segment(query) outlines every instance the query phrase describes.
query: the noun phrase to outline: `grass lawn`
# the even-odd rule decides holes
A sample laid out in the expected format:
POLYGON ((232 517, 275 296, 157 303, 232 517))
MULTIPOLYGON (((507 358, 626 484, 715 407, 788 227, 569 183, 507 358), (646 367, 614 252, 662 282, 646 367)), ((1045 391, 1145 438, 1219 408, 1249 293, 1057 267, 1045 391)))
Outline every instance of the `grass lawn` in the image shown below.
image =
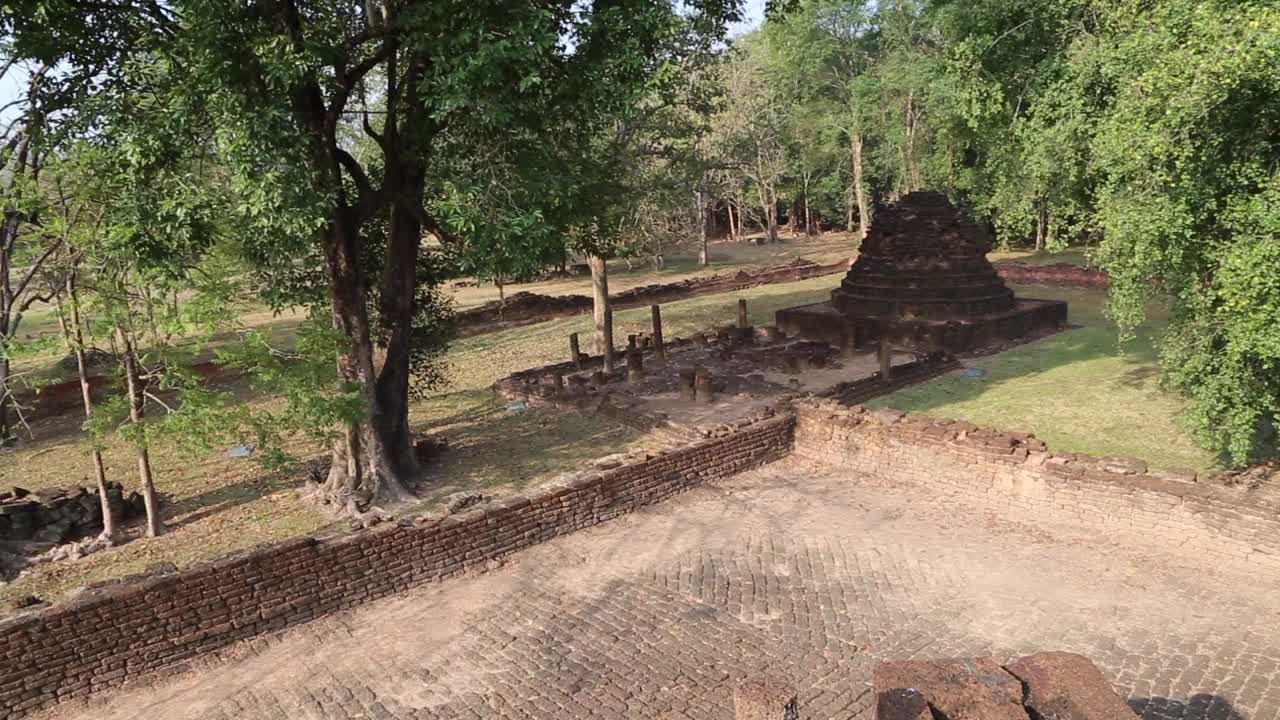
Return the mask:
POLYGON ((1081 452, 1096 455, 1127 455, 1145 459, 1156 466, 1207 469, 1214 465, 1214 457, 1194 444, 1180 423, 1182 404, 1178 397, 1159 389, 1157 358, 1153 340, 1163 326, 1163 319, 1157 315, 1140 331, 1137 339, 1120 347, 1114 326, 1101 314, 1104 295, 1101 291, 1034 287, 1015 287, 1018 295, 1068 301, 1071 322, 1082 327, 996 355, 965 362, 967 366, 985 369, 986 377, 972 378, 956 373, 878 399, 871 404, 964 420, 1001 429, 1031 431, 1047 442, 1052 450, 1081 452))
MULTIPOLYGON (((1178 401, 1156 389, 1153 345, 1147 336, 1117 353, 1115 332, 1101 315, 1102 292, 1018 287, 1021 295, 1066 299, 1071 303, 1072 321, 1085 327, 972 363, 989 370, 985 379, 949 377, 885 398, 883 404, 1012 429, 1033 430, 1057 450, 1143 456, 1157 465, 1207 467, 1211 460, 1192 445, 1177 425, 1178 401)), ((494 401, 489 385, 511 372, 568 358, 568 334, 590 335, 591 319, 586 314, 457 341, 447 357, 451 367, 449 387, 411 406, 414 426, 444 435, 451 448, 428 469, 418 510, 438 508, 444 496, 460 489, 479 489, 495 495, 515 492, 597 457, 651 442, 632 430, 543 409, 512 412, 494 401)), ((342 532, 346 526, 296 497, 302 478, 264 475, 252 461, 229 459, 221 451, 191 459, 161 445, 152 451, 159 489, 168 498, 164 515, 170 531, 155 540, 137 540, 78 561, 45 566, 18 582, 0 587, 0 602, 29 594, 51 599, 72 587, 138 572, 161 560, 181 566, 266 542, 318 531, 342 532)), ((31 488, 93 483, 78 418, 72 413, 36 423, 34 442, 0 456, 0 487, 20 485, 31 488)), ((826 299, 837 280, 827 277, 669 303, 662 310, 669 339, 734 321, 737 298, 746 296, 752 323, 768 325, 777 309, 826 299)), ((136 483, 131 449, 115 445, 105 454, 111 477, 132 488, 136 483)), ((650 329, 647 307, 617 312, 615 322, 617 342, 624 342, 627 334, 650 329)), ((301 441, 293 450, 301 457, 317 456, 321 449, 301 441)), ((263 316, 273 331, 287 334, 287 321, 263 316)), ((276 402, 245 393, 244 402, 276 402)))
MULTIPOLYGON (((608 263, 610 292, 615 294, 634 287, 653 284, 677 282, 686 279, 779 265, 801 258, 820 264, 826 264, 851 257, 856 251, 857 241, 852 233, 834 232, 808 238, 802 235, 791 237, 783 235, 780 244, 756 245, 743 242, 718 241, 709 244, 709 266, 703 267, 697 264, 698 251, 696 245, 690 244, 671 248, 664 255, 664 268, 656 271, 647 257, 633 258, 629 269, 625 260, 613 260, 608 263)), ((591 283, 588 276, 506 286, 506 293, 530 292, 548 295, 591 294, 591 283)), ((478 287, 453 288, 452 292, 457 309, 464 309, 499 299, 496 286, 485 284, 478 287)))
POLYGON ((999 250, 989 253, 988 257, 992 262, 1013 261, 1034 265, 1043 265, 1063 263, 1088 267, 1092 265, 1087 256, 1087 249, 1082 247, 1074 247, 1054 252, 1037 252, 1033 250, 999 250))

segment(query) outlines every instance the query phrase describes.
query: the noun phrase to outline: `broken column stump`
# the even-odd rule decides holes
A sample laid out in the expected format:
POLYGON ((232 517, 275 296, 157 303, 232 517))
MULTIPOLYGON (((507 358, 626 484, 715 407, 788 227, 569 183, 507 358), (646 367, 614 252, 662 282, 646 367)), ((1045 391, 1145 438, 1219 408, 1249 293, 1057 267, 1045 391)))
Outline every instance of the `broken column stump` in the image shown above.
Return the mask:
POLYGON ((695 398, 696 402, 703 404, 711 404, 714 400, 713 378, 710 370, 704 367, 700 367, 695 371, 694 384, 695 398))
POLYGON ((744 679, 737 684, 734 693, 734 720, 799 720, 799 715, 796 691, 788 684, 774 678, 754 677, 744 679))
POLYGON ((852 358, 857 355, 858 350, 857 346, 856 335, 852 330, 843 336, 840 346, 841 355, 846 358, 852 358))
POLYGON ((598 389, 605 387, 608 381, 608 376, 603 370, 597 370, 592 373, 591 378, 591 382, 592 386, 598 389))
POLYGON ((879 368, 880 376, 882 380, 890 380, 892 371, 892 349, 888 342, 882 340, 879 345, 878 352, 879 368))
POLYGON ((738 344, 748 345, 754 343, 754 329, 749 322, 747 310, 747 303, 746 299, 738 299, 738 311, 737 326, 730 329, 730 336, 734 342, 738 344))
POLYGON ((679 370, 679 386, 681 399, 687 401, 692 402, 696 399, 695 386, 695 381, 696 371, 691 368, 683 368, 679 370))
POLYGON ((571 355, 571 359, 574 364, 576 370, 581 371, 583 368, 582 356, 580 350, 579 337, 578 333, 572 333, 569 337, 571 355))
POLYGON ((643 357, 640 349, 632 345, 627 352, 628 382, 633 383, 638 383, 643 381, 645 374, 643 367, 643 357))

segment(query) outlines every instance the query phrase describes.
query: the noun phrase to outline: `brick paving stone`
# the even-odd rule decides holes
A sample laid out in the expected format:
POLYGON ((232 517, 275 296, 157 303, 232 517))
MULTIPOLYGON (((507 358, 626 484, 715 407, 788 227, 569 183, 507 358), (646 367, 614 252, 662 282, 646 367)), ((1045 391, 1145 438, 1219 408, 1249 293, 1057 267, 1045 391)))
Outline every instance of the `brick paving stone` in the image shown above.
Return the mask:
POLYGON ((734 686, 745 677, 772 676, 795 687, 805 719, 871 720, 875 698, 868 683, 876 661, 991 656, 1002 662, 1041 651, 1061 650, 1086 656, 1146 720, 1270 720, 1280 717, 1280 599, 1276 579, 1178 551, 1159 552, 1123 547, 1083 526, 1019 524, 964 507, 963 498, 907 491, 886 479, 858 478, 787 461, 687 495, 679 500, 526 551, 497 571, 408 592, 238 649, 234 657, 156 686, 120 693, 84 711, 83 718, 128 718, 144 707, 150 716, 180 719, 267 718, 427 720, 461 718, 730 720, 734 686))

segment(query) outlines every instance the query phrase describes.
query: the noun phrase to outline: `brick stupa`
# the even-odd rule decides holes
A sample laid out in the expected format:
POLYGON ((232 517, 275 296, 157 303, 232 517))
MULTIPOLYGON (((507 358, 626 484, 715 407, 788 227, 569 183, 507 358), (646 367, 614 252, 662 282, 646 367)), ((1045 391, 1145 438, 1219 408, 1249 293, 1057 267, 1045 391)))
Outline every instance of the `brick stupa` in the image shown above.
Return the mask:
POLYGON ((1015 297, 986 257, 991 245, 987 230, 949 202, 945 195, 935 192, 914 192, 878 209, 858 257, 829 302, 786 309, 777 314, 777 325, 786 331, 843 346, 882 341, 903 349, 960 353, 992 346, 1063 326, 1066 321, 1066 303, 1015 297))

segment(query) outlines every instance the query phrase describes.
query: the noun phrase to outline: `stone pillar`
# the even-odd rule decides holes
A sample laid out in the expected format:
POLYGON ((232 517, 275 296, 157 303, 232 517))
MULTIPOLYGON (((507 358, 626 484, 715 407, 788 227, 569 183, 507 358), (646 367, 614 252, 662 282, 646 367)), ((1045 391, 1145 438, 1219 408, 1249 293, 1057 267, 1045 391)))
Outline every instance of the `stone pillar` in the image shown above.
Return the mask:
POLYGON ((891 378, 892 368, 892 349, 890 345, 886 340, 882 339, 879 344, 878 356, 879 362, 881 379, 886 381, 891 378))
POLYGON ((571 354, 571 358, 577 371, 581 371, 583 367, 580 350, 579 337, 578 333, 572 333, 569 338, 571 354))
POLYGON ((643 381, 645 375, 643 367, 643 357, 641 351, 636 347, 633 342, 627 353, 628 379, 630 383, 638 383, 643 381))
POLYGON ((734 693, 734 720, 799 720, 798 704, 796 691, 786 683, 770 678, 748 678, 739 682, 734 693))
POLYGON ((565 379, 563 373, 557 372, 553 374, 553 383, 556 397, 564 396, 565 386, 565 379))
POLYGON ((694 384, 695 398, 698 403, 705 404, 709 404, 714 401, 713 380, 712 375, 710 370, 701 366, 695 371, 694 384))
POLYGON ((841 346, 841 355, 846 358, 853 358, 857 353, 857 344, 856 333, 852 328, 842 337, 841 346))
POLYGON ((608 377, 603 370, 597 370, 591 374, 591 384, 596 388, 602 388, 606 386, 608 381, 608 377))
POLYGON ((695 370, 689 368, 679 369, 679 379, 680 395, 681 399, 690 402, 694 401, 696 397, 695 388, 695 370))
POLYGON ((665 345, 663 339, 662 324, 660 308, 658 304, 651 305, 652 321, 652 331, 653 345, 658 358, 665 360, 666 356, 665 345))
POLYGON ((753 344, 754 340, 754 330, 749 321, 747 311, 747 303, 746 299, 738 299, 738 313, 737 326, 731 332, 731 337, 735 339, 739 344, 748 345, 753 344))

